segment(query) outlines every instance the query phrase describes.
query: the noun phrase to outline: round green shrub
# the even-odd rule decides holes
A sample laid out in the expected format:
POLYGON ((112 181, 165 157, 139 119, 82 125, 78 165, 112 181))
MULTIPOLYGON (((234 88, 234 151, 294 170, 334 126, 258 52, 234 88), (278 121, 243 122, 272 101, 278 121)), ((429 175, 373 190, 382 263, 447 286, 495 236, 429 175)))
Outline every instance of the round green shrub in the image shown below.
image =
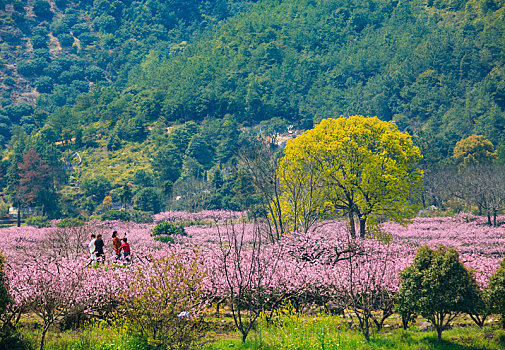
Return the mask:
POLYGON ((178 225, 165 221, 163 221, 156 225, 156 227, 152 230, 151 235, 152 236, 168 235, 169 236, 178 235, 185 236, 187 235, 183 226, 182 225, 178 225))
POLYGON ((152 223, 153 219, 152 212, 147 211, 133 210, 131 213, 131 221, 138 223, 152 223))
POLYGON ((173 237, 169 236, 158 236, 153 239, 156 241, 158 241, 164 243, 173 243, 175 242, 173 237))
POLYGON ((60 41, 61 46, 66 47, 70 47, 73 45, 74 41, 74 37, 71 35, 67 33, 63 33, 58 36, 59 43, 60 41))
POLYGON ((400 313, 407 311, 413 314, 423 315, 436 329, 439 342, 441 339, 442 331, 447 328, 450 321, 457 315, 461 313, 469 313, 474 311, 474 306, 482 302, 477 283, 473 274, 460 261, 458 252, 454 249, 441 246, 434 250, 424 245, 418 251, 412 264, 400 273, 401 286, 397 296, 397 307, 400 313))
POLYGON ((131 221, 132 217, 130 213, 126 211, 122 210, 110 210, 104 213, 103 213, 101 217, 102 221, 111 220, 118 220, 126 222, 127 221, 131 221))
POLYGON ((85 222, 79 219, 75 218, 65 218, 60 221, 56 223, 56 227, 61 228, 69 227, 73 227, 84 226, 85 224, 85 222))
POLYGON ((50 221, 49 221, 47 216, 32 216, 27 219, 26 222, 27 225, 37 227, 37 228, 50 227, 51 225, 50 221))
POLYGON ((501 316, 501 322, 502 328, 505 328, 505 259, 501 261, 500 266, 491 277, 488 288, 489 295, 490 301, 490 305, 492 305, 492 311, 501 316))

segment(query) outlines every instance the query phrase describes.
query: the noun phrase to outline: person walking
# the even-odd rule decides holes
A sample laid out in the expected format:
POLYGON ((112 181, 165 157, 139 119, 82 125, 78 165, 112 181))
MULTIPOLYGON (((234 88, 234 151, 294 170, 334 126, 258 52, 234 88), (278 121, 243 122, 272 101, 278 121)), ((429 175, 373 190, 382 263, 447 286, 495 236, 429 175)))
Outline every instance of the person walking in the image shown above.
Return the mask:
POLYGON ((116 258, 118 261, 121 255, 119 250, 122 244, 121 240, 117 235, 117 231, 114 231, 112 234, 112 241, 115 254, 116 258))
POLYGON ((99 233, 95 242, 95 252, 96 258, 99 262, 100 261, 104 262, 105 258, 104 249, 103 251, 104 245, 104 244, 101 233, 100 235, 99 233))
POLYGON ((127 241, 127 239, 125 236, 122 241, 123 241, 119 249, 119 252, 123 251, 123 259, 129 263, 130 261, 130 257, 131 253, 130 246, 127 241))
POLYGON ((95 247, 96 236, 95 234, 91 234, 91 239, 89 243, 88 244, 89 251, 91 256, 91 260, 92 262, 96 262, 95 247))

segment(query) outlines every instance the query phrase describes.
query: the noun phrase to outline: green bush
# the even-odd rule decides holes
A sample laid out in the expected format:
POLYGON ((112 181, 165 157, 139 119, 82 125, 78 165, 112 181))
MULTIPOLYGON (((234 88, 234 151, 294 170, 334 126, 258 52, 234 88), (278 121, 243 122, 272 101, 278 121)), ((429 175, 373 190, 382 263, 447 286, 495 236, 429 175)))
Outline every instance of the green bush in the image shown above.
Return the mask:
POLYGON ((501 330, 497 330, 499 331, 494 331, 494 337, 493 337, 496 342, 501 348, 505 348, 505 332, 501 330))
POLYGON ((152 223, 153 221, 152 212, 135 210, 131 212, 131 221, 138 223, 152 223))
POLYGON ((14 86, 16 82, 12 77, 8 76, 3 79, 3 83, 8 86, 14 86))
POLYGON ((37 227, 37 228, 50 227, 51 225, 50 220, 49 222, 48 217, 44 216, 34 216, 27 219, 26 222, 27 225, 37 227))
POLYGON ((505 328, 505 258, 500 264, 499 268, 492 276, 490 280, 488 288, 490 303, 492 306, 492 311, 501 316, 502 327, 505 328))
POLYGON ((136 210, 147 211, 152 211, 156 213, 160 212, 162 205, 162 200, 160 195, 157 190, 153 187, 147 187, 142 189, 135 195, 134 200, 134 207, 136 210))
POLYGON ((52 17, 53 15, 51 9, 50 3, 48 1, 42 0, 36 0, 33 4, 33 11, 37 17, 39 17, 43 19, 48 19, 52 17))
POLYGON ((56 223, 56 227, 60 228, 71 227, 76 227, 85 225, 85 222, 79 219, 75 218, 65 218, 60 221, 56 223))
POLYGON ((17 329, 9 327, 4 327, 4 329, 0 330, 0 349, 19 350, 27 350, 32 349, 31 345, 27 340, 23 339, 23 337, 17 329))
POLYGON ((53 90, 54 84, 54 83, 53 79, 47 76, 42 76, 36 80, 34 84, 38 91, 38 92, 43 93, 49 93, 53 90))
POLYGON ((152 230, 151 235, 152 236, 169 235, 169 236, 178 235, 186 236, 187 235, 183 226, 182 225, 178 225, 165 221, 163 221, 156 225, 156 227, 152 230))
POLYGON ((419 314, 426 318, 436 329, 439 341, 441 340, 442 332, 459 313, 471 313, 474 309, 474 305, 481 304, 479 289, 473 274, 466 269, 459 258, 458 252, 454 249, 441 246, 434 251, 425 245, 419 249, 412 265, 405 269, 400 275, 401 286, 397 300, 401 305, 396 306, 401 310, 407 310, 413 314, 419 314))
POLYGON ((122 210, 109 210, 101 215, 101 217, 102 221, 111 220, 118 220, 126 222, 126 221, 130 221, 132 220, 132 216, 129 212, 122 210))
POLYGON ((155 239, 153 240, 158 241, 164 243, 171 243, 171 244, 175 242, 174 238, 170 236, 158 236, 153 238, 155 239))

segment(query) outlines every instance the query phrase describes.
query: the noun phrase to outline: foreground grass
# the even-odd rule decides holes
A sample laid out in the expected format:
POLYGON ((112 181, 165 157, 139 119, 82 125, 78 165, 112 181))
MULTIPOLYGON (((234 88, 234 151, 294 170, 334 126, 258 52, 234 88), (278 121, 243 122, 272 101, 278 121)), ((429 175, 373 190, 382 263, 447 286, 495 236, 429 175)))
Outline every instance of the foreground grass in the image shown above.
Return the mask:
POLYGON ((436 332, 428 332, 418 331, 415 327, 405 331, 401 329, 387 330, 374 334, 368 343, 357 330, 351 330, 345 318, 330 316, 305 317, 293 316, 288 316, 279 321, 268 325, 264 322, 260 322, 256 331, 251 334, 246 342, 242 343, 239 339, 223 339, 207 346, 208 350, 231 348, 245 350, 253 349, 270 350, 305 349, 309 350, 316 349, 324 350, 343 349, 400 349, 404 350, 445 349, 451 350, 474 349, 505 349, 505 332, 492 327, 487 327, 483 329, 474 326, 460 327, 444 331, 442 343, 438 343, 436 332))
MULTIPOLYGON (((419 331, 414 327, 406 331, 401 329, 385 330, 374 334, 368 343, 360 332, 350 327, 349 320, 341 317, 324 315, 309 316, 288 315, 268 324, 262 320, 255 331, 251 332, 246 342, 242 344, 238 333, 227 330, 208 333, 204 343, 197 348, 208 350, 226 349, 253 350, 306 350, 318 349, 322 350, 359 349, 390 349, 413 350, 442 349, 455 350, 478 349, 505 349, 505 332, 490 326, 483 329, 467 324, 463 327, 459 326, 443 332, 443 341, 438 344, 436 332, 419 331)), ((152 350, 157 349, 144 339, 134 336, 125 328, 119 325, 108 325, 104 323, 95 323, 78 330, 61 333, 49 332, 44 349, 59 350, 152 350)), ((30 348, 37 349, 41 330, 24 326, 21 331, 30 348)), ((216 320, 210 322, 210 329, 218 329, 216 322, 229 324, 231 320, 227 319, 216 320)), ((394 319, 390 326, 396 326, 394 319)))

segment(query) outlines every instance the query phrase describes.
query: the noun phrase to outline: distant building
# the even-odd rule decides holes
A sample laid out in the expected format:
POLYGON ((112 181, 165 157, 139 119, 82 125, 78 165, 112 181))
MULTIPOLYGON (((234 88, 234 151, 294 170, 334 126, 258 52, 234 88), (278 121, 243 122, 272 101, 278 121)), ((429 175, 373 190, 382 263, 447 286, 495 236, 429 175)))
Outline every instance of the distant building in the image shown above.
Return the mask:
MULTIPOLYGON (((22 207, 21 210, 21 217, 24 218, 31 216, 39 216, 43 215, 43 213, 40 209, 32 207, 22 207)), ((9 210, 8 215, 12 217, 17 217, 18 213, 18 208, 14 207, 9 207, 9 210)))

